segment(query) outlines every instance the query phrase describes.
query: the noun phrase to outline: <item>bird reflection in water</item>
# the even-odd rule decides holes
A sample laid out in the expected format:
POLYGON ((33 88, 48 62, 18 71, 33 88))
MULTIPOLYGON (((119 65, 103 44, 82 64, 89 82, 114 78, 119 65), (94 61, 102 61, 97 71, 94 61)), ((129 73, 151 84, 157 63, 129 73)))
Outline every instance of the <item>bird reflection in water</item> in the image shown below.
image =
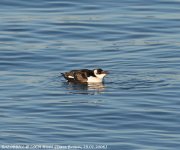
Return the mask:
POLYGON ((105 89, 105 87, 104 83, 82 83, 84 84, 80 83, 77 83, 67 82, 66 85, 68 92, 68 93, 73 94, 88 94, 93 95, 102 93, 105 89))

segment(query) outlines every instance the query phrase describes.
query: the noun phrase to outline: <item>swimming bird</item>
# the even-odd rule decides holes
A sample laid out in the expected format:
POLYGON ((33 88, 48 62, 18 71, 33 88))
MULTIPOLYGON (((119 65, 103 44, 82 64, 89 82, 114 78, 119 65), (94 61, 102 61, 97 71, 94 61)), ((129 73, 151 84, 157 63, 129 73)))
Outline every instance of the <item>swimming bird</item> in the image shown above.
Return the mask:
POLYGON ((85 83, 99 83, 103 82, 103 78, 108 74, 108 72, 101 69, 96 69, 92 70, 86 69, 81 69, 79 70, 72 70, 68 72, 62 73, 61 73, 64 78, 69 82, 85 83))

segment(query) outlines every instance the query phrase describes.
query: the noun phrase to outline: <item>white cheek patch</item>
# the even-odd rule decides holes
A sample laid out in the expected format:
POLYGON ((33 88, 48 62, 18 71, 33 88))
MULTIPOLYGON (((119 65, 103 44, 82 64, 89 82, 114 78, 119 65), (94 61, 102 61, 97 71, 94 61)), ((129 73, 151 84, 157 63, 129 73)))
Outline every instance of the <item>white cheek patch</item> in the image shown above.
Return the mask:
POLYGON ((106 74, 96 74, 96 78, 97 77, 101 79, 105 77, 103 76, 106 76, 106 74))

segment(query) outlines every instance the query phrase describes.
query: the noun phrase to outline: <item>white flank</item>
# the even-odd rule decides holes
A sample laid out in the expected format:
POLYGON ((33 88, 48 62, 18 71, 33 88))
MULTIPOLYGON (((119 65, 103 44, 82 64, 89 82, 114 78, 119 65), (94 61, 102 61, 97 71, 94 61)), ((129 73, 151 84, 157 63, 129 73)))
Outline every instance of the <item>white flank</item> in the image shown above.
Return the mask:
POLYGON ((68 76, 68 78, 75 78, 72 76, 68 76))
POLYGON ((103 78, 99 78, 90 76, 90 78, 89 76, 87 82, 97 82, 95 83, 99 82, 102 82, 103 78))

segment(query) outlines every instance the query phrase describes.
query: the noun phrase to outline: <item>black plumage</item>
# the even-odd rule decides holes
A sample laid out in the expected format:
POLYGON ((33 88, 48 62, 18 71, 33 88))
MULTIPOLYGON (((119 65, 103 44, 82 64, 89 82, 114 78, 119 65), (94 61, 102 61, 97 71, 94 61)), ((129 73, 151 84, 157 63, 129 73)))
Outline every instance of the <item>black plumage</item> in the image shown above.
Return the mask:
POLYGON ((69 82, 87 82, 88 78, 88 77, 92 76, 95 77, 93 70, 83 69, 79 70, 72 70, 68 72, 62 73, 63 77, 69 82))
POLYGON ((101 69, 96 69, 92 70, 86 69, 81 69, 79 70, 72 70, 68 72, 62 73, 61 73, 64 78, 69 82, 79 82, 84 83, 88 82, 88 78, 90 77, 90 78, 94 77, 92 78, 97 78, 97 75, 99 74, 108 73, 106 72, 101 69), (96 72, 97 74, 95 74, 95 70, 96 72))

